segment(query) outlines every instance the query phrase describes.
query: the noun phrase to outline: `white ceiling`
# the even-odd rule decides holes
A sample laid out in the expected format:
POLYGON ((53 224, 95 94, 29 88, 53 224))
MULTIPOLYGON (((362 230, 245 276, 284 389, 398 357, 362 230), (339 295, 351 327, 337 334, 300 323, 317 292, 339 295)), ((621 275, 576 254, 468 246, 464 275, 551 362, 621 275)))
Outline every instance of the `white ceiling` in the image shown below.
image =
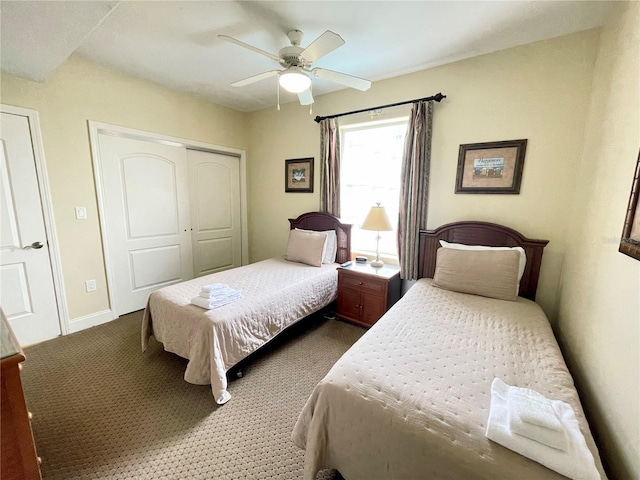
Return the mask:
MULTIPOLYGON (((253 111, 276 104, 276 77, 241 88, 231 87, 229 83, 266 71, 280 68, 273 60, 219 39, 217 35, 226 34, 274 54, 289 43, 286 33, 294 28, 304 31, 303 48, 327 29, 340 34, 347 43, 313 65, 377 81, 478 55, 600 26, 615 2, 605 1, 305 1, 20 1, 1 0, 0 5, 0 65, 2 70, 35 81, 43 81, 74 53, 89 60, 168 87, 202 96, 214 102, 243 111, 253 111)), ((340 85, 313 78, 314 96, 342 89, 340 85)), ((297 101, 297 96, 281 91, 281 102, 297 101)))

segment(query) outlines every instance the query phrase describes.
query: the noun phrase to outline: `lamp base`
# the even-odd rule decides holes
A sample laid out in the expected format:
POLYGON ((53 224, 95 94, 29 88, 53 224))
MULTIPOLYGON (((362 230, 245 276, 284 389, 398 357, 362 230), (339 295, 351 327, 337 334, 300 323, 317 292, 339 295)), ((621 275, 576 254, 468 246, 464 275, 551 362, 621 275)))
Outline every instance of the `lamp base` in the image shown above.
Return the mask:
POLYGON ((384 262, 381 260, 372 260, 370 263, 371 266, 376 268, 380 268, 384 266, 384 262))

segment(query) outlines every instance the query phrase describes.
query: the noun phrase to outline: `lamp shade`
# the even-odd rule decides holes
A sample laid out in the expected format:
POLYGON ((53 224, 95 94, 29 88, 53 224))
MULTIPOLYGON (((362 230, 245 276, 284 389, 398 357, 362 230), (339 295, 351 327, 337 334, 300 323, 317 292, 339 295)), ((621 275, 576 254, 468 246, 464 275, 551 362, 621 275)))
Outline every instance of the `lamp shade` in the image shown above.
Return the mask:
POLYGON ((311 84, 311 79, 298 67, 291 67, 279 75, 279 84, 286 90, 292 93, 299 93, 308 89, 311 84))
POLYGON ((362 224, 360 228, 364 230, 381 231, 392 231, 393 229, 388 216, 384 207, 379 204, 376 206, 372 206, 367 216, 362 224))

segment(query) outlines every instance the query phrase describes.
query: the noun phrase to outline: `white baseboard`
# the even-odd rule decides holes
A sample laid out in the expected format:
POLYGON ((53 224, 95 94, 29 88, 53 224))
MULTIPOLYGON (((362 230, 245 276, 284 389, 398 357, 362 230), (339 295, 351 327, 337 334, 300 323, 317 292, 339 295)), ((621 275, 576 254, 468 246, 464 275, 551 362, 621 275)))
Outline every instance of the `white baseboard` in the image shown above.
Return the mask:
POLYGON ((74 318, 69 320, 69 333, 73 333, 95 326, 109 322, 115 319, 112 310, 104 310, 86 316, 74 318))

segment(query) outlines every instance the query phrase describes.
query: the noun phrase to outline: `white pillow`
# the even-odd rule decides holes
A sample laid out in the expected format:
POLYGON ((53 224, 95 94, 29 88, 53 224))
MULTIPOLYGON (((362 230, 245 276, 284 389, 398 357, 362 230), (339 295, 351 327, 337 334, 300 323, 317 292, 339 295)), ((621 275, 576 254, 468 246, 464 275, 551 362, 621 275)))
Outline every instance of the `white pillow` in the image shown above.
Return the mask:
MULTIPOLYGON (((326 264, 330 264, 336 262, 337 250, 337 236, 335 230, 330 230, 321 232, 327 234, 327 240, 326 249, 324 254, 322 263, 326 264)), ((304 232, 319 233, 311 230, 296 229, 297 230, 304 232)))
POLYGON ((290 231, 285 259, 289 261, 302 263, 314 266, 320 267, 324 256, 327 242, 327 234, 323 232, 309 232, 294 229, 290 231))
POLYGON ((448 248, 462 250, 474 250, 478 251, 483 250, 492 250, 496 251, 505 250, 514 250, 520 253, 518 273, 518 277, 517 280, 519 284, 524 272, 526 265, 526 255, 525 250, 521 247, 498 247, 480 246, 470 245, 455 243, 450 243, 440 239, 440 245, 445 248, 448 248))

